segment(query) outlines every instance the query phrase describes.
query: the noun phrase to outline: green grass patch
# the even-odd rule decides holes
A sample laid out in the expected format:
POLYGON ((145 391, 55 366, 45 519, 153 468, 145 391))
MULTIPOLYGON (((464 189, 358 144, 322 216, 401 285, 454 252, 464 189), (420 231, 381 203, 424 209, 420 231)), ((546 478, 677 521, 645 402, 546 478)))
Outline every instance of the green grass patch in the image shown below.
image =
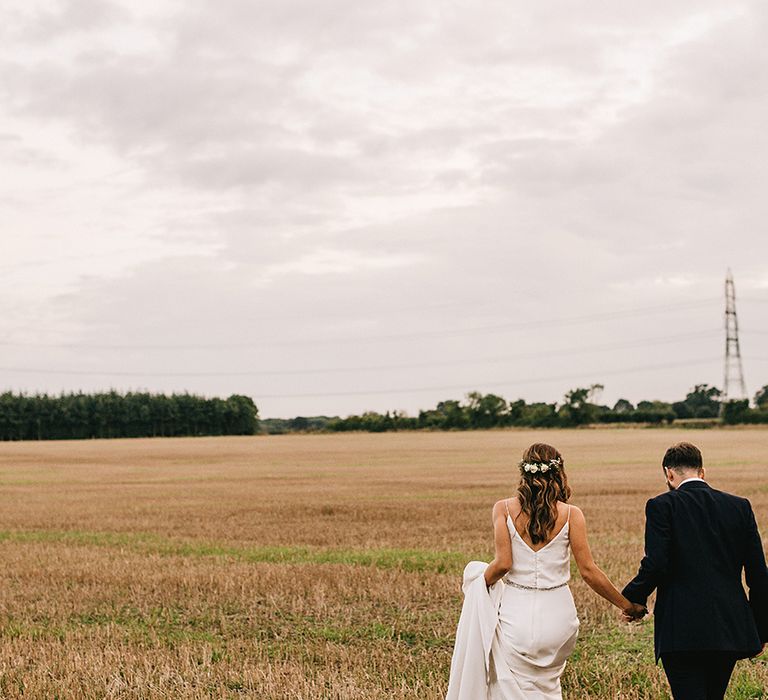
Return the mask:
POLYGON ((384 569, 398 569, 411 572, 453 573, 461 572, 468 561, 473 558, 482 558, 487 555, 472 555, 460 552, 386 548, 362 549, 319 548, 300 546, 263 546, 259 547, 235 546, 212 542, 174 540, 148 533, 119 533, 67 530, 33 530, 29 531, 0 531, 0 542, 44 543, 129 549, 138 552, 168 556, 197 557, 217 557, 256 563, 305 564, 335 564, 374 567, 384 569))

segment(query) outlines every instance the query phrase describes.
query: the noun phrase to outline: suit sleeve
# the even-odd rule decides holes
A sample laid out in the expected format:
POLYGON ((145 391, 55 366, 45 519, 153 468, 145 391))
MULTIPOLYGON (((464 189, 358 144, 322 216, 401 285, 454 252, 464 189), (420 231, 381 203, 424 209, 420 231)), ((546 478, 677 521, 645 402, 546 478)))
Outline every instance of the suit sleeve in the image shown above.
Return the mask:
POLYGON ((749 601, 759 631, 761 643, 768 642, 768 572, 761 540, 751 505, 747 502, 748 511, 746 548, 745 549, 744 567, 746 584, 749 589, 749 601))
POLYGON ((657 497, 647 502, 645 512, 646 516, 645 535, 645 553, 636 576, 624 589, 622 593, 628 600, 645 606, 649 596, 667 574, 670 556, 671 538, 671 505, 668 499, 661 499, 657 497))

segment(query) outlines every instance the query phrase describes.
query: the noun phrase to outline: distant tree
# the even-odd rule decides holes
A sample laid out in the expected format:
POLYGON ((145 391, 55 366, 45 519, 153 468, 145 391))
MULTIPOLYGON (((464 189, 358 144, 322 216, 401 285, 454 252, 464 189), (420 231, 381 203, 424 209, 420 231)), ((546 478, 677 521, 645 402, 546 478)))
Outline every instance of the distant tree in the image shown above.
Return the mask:
POLYGON ((469 427, 469 419, 467 411, 458 400, 446 400, 438 403, 436 409, 437 414, 441 415, 442 427, 446 429, 463 429, 469 427))
POLYGON ((723 403, 722 420, 724 424, 737 424, 745 422, 750 411, 749 408, 749 402, 746 400, 734 401, 728 401, 723 403))
POLYGON ((526 401, 519 399, 513 402, 509 402, 508 407, 508 420, 510 425, 520 425, 524 417, 526 406, 526 401))
POLYGON ((593 397, 599 394, 604 388, 602 384, 594 384, 587 388, 579 388, 573 389, 566 393, 563 404, 558 412, 558 416, 564 425, 581 425, 596 421, 598 411, 598 407, 592 401, 593 397))
POLYGON ((260 421, 261 430, 265 433, 271 435, 279 435, 290 432, 289 426, 290 420, 275 418, 270 419, 265 419, 260 421))
POLYGON ((494 394, 482 394, 478 392, 470 392, 467 396, 468 403, 467 408, 470 424, 474 428, 487 428, 499 426, 505 424, 508 414, 508 409, 506 400, 494 394))
POLYGON ((525 405, 522 410, 522 414, 519 420, 518 425, 534 427, 555 427, 561 424, 555 403, 549 404, 540 402, 525 405))
POLYGON ((295 431, 306 431, 309 427, 309 419, 302 416, 298 416, 288 421, 288 425, 290 430, 295 431))
POLYGON ((636 410, 641 411, 649 411, 668 412, 672 410, 672 406, 670 403, 657 400, 650 401, 646 400, 642 400, 637 405, 636 410))
POLYGON ((757 407, 762 408, 768 408, 768 385, 764 385, 755 395, 754 398, 754 402, 757 407))
POLYGON ((411 417, 404 411, 396 411, 393 412, 392 417, 394 430, 412 430, 419 427, 417 418, 411 417))
POLYGON ((721 391, 715 387, 705 384, 698 384, 687 394, 684 402, 689 408, 693 417, 702 418, 712 418, 718 416, 720 409, 720 401, 721 391))
POLYGON ((612 411, 616 413, 628 413, 634 411, 635 407, 631 402, 625 399, 621 398, 613 405, 612 411))
POLYGON ((385 432, 391 429, 391 417, 388 411, 385 415, 383 415, 374 411, 369 411, 360 416, 361 425, 363 430, 371 432, 385 432))
POLYGON ((443 423, 443 416, 434 409, 430 409, 428 410, 420 410, 417 419, 419 428, 434 429, 445 429, 443 423))

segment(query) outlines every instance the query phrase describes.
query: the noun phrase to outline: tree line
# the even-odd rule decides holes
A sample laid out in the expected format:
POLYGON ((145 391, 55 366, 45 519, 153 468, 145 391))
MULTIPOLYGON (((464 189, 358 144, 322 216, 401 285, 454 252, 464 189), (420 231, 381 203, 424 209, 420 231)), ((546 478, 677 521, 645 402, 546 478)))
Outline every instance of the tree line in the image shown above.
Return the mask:
POLYGON ((434 408, 420 411, 416 417, 398 411, 368 412, 343 418, 336 416, 297 417, 290 419, 259 419, 257 406, 249 396, 233 395, 226 399, 202 397, 186 393, 169 395, 138 392, 64 393, 56 396, 7 392, 0 394, 0 441, 29 440, 236 435, 252 435, 261 433, 426 430, 465 430, 504 427, 570 427, 599 423, 669 424, 683 420, 721 421, 726 424, 768 423, 768 384, 756 393, 752 407, 749 401, 721 401, 721 390, 707 384, 695 385, 682 400, 675 402, 641 401, 635 405, 621 398, 613 406, 601 405, 598 400, 602 384, 568 390, 561 402, 526 402, 521 399, 511 401, 492 393, 469 392, 463 401, 452 399, 439 402, 434 408))
POLYGON ((603 388, 599 383, 587 387, 575 388, 566 393, 562 401, 527 403, 521 399, 509 401, 495 394, 469 393, 464 400, 447 400, 439 402, 435 408, 419 411, 418 416, 409 416, 402 411, 369 412, 344 418, 323 416, 305 417, 301 416, 291 419, 264 419, 261 427, 266 433, 309 432, 337 432, 356 431, 379 432, 403 430, 465 430, 501 427, 532 427, 536 428, 573 427, 586 424, 617 423, 671 424, 676 421, 693 420, 731 424, 752 423, 768 423, 768 384, 755 395, 753 409, 746 400, 721 402, 721 390, 707 384, 699 384, 692 388, 682 400, 674 402, 640 401, 636 405, 625 399, 619 399, 613 406, 601 405, 597 398, 603 388))
POLYGON ((32 440, 225 435, 252 435, 259 432, 258 410, 252 399, 241 395, 232 395, 226 399, 202 397, 186 393, 168 395, 143 392, 122 393, 111 391, 93 394, 77 393, 65 393, 55 396, 6 392, 0 395, 0 440, 32 440))

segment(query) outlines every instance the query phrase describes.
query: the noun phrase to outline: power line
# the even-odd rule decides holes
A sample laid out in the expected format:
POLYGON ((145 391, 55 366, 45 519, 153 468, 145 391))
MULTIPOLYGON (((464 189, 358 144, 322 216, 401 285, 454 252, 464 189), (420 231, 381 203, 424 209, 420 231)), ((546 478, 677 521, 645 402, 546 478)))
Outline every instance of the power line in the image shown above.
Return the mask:
POLYGON ((425 331, 367 336, 351 336, 335 338, 299 339, 282 341, 258 340, 239 343, 204 344, 166 344, 162 345, 142 344, 90 344, 68 343, 23 343, 4 340, 0 341, 0 346, 16 347, 63 348, 100 350, 128 350, 227 349, 257 347, 290 347, 346 343, 360 343, 450 337, 517 330, 532 328, 544 328, 561 325, 576 325, 600 321, 608 321, 667 312, 671 310, 687 310, 708 306, 720 299, 708 299, 696 301, 660 305, 570 317, 531 321, 513 322, 451 330, 425 331))
POLYGON ((81 370, 21 367, 0 367, 0 371, 11 373, 36 373, 50 375, 105 376, 138 377, 212 377, 265 376, 284 376, 347 373, 366 371, 374 371, 458 366, 471 362, 478 364, 488 364, 505 363, 512 360, 531 359, 591 353, 609 350, 629 349, 676 343, 681 340, 710 337, 720 334, 720 330, 695 332, 654 338, 643 341, 597 345, 579 348, 564 348, 559 350, 519 354, 488 358, 472 358, 447 362, 432 362, 401 364, 283 370, 250 370, 229 372, 223 371, 155 372, 150 371, 142 372, 115 370, 81 370))
MULTIPOLYGON (((464 308, 471 307, 475 310, 488 308, 492 306, 491 300, 485 299, 471 299, 419 304, 418 310, 438 310, 464 308)), ((256 314, 238 315, 239 323, 270 321, 290 319, 306 319, 310 313, 306 309, 292 313, 256 314)), ((338 320, 348 318, 349 310, 342 307, 335 306, 330 309, 323 309, 322 319, 338 320)), ((375 309, 376 313, 391 316, 414 311, 414 306, 410 305, 406 307, 398 306, 385 306, 375 309)), ((31 323, 14 323, 11 330, 39 330, 39 324, 31 323)), ((312 313, 313 318, 318 318, 317 314, 312 313)), ((60 260, 50 260, 51 264, 60 260)), ((108 256, 97 256, 102 259, 108 256)), ((4 268, 0 266, 0 273, 4 268)))
MULTIPOLYGON (((592 372, 584 372, 578 375, 564 375, 556 377, 478 382, 471 384, 472 391, 482 386, 492 386, 496 387, 525 385, 563 381, 581 381, 584 377, 589 375, 602 377, 642 372, 710 364, 721 361, 720 357, 709 358, 654 365, 639 366, 617 370, 599 370, 592 372)), ((349 396, 366 396, 390 394, 401 394, 440 391, 467 391, 468 383, 453 385, 393 389, 382 389, 364 390, 349 392, 328 392, 285 394, 256 394, 256 399, 315 398, 349 396)))
MULTIPOLYGON (((616 370, 599 370, 591 372, 584 372, 578 375, 563 375, 554 377, 476 382, 470 385, 473 390, 483 386, 492 386, 496 387, 525 385, 567 381, 582 381, 584 377, 589 375, 601 377, 677 368, 697 366, 719 362, 722 358, 714 357, 670 363, 630 367, 616 370)), ((256 399, 317 398, 353 396, 370 396, 374 395, 420 393, 436 391, 468 391, 468 383, 463 384, 410 388, 362 390, 347 392, 324 392, 281 394, 257 394, 256 399)))

